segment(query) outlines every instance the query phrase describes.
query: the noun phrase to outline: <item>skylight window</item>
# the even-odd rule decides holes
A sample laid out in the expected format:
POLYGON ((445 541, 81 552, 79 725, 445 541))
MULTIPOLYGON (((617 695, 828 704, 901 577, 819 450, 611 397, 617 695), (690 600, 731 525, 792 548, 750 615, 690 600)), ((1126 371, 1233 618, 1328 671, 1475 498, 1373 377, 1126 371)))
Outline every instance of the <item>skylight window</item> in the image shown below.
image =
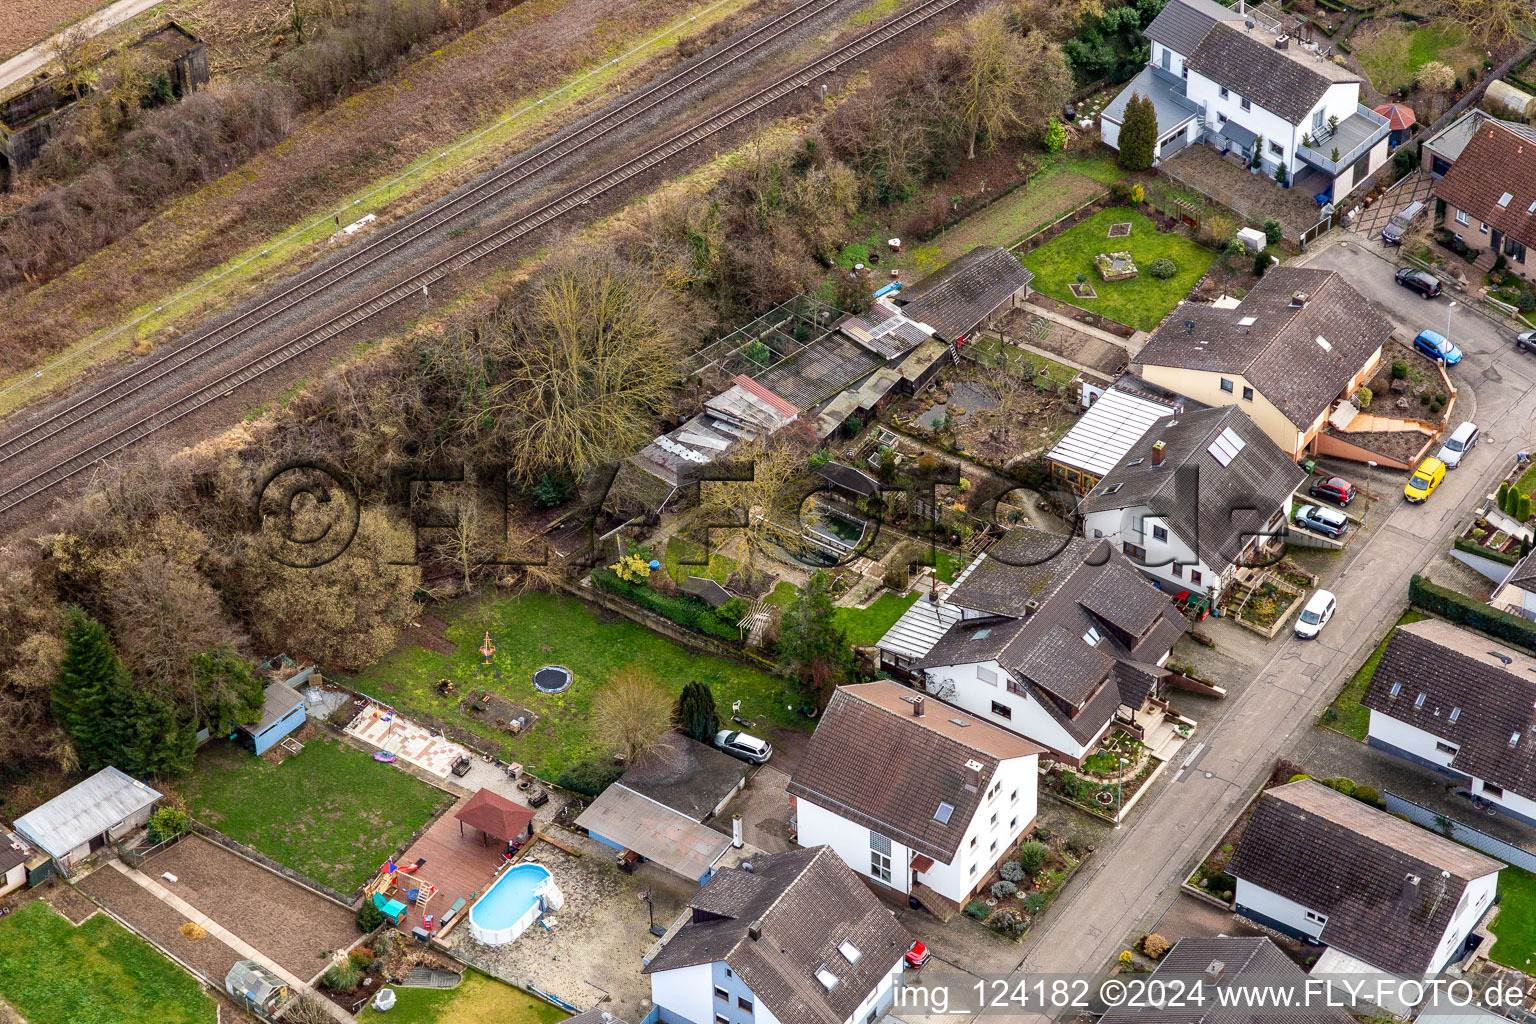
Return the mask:
POLYGON ((1117 483, 1107 487, 1104 493, 1107 495, 1111 495, 1116 493, 1122 488, 1123 484, 1117 483))
POLYGON ((1137 458, 1127 463, 1127 467, 1132 467, 1140 465, 1144 463, 1144 458, 1137 458))
POLYGON ((1390 690, 1390 697, 1397 697, 1401 691, 1401 683, 1393 683, 1390 690))
POLYGON ((1246 446, 1246 442, 1230 428, 1224 428, 1222 432, 1209 447, 1208 451, 1222 467, 1228 466, 1232 461, 1246 446))
POLYGON ((988 636, 992 632, 991 627, 985 627, 977 630, 972 636, 972 641, 982 639, 988 636))
POLYGON ((847 960, 850 965, 856 965, 862 957, 861 951, 849 940, 845 940, 838 945, 839 953, 847 960))
POLYGON ((1101 638, 1095 627, 1090 627, 1088 631, 1083 635, 1084 642, 1091 646, 1096 646, 1099 642, 1101 638))
POLYGON ((836 988, 839 983, 839 978, 823 965, 816 970, 815 975, 817 981, 823 986, 826 991, 830 992, 836 988))
POLYGON ((967 721, 956 718, 949 719, 950 723, 960 728, 969 728, 971 723, 967 721))
POLYGON ((1536 200, 1533 200, 1528 208, 1527 213, 1530 214, 1536 214, 1536 200))
POLYGON ((1502 208, 1507 208, 1513 199, 1512 193, 1504 192, 1496 204, 1502 208))
POLYGON ((1522 734, 1518 731, 1513 732, 1509 741, 1509 746, 1514 747, 1517 745, 1521 735, 1522 734))
POLYGON ((1332 346, 1330 342, 1323 336, 1320 335, 1315 338, 1317 344, 1326 352, 1331 352, 1332 346))
POLYGON ((941 824, 948 824, 955 809, 953 805, 947 802, 940 802, 933 816, 934 820, 941 824))
POLYGON ((1254 325, 1258 318, 1254 316, 1244 316, 1238 322, 1238 326, 1247 327, 1254 325))
POLYGON ((1449 716, 1449 722, 1455 723, 1459 718, 1461 711, 1460 707, 1453 707, 1453 708, 1449 716))
POLYGON ((1426 694, 1420 691, 1414 703, 1415 709, 1421 709, 1426 701, 1426 694))

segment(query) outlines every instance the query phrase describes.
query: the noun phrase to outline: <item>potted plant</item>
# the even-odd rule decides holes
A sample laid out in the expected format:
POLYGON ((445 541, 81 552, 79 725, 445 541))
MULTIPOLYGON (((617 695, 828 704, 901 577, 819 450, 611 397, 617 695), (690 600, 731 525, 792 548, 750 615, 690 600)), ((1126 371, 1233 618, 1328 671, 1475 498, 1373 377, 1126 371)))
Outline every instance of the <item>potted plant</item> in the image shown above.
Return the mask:
POLYGON ((1257 136, 1253 144, 1250 159, 1250 170, 1256 174, 1262 165, 1262 149, 1264 140, 1262 136, 1257 136))

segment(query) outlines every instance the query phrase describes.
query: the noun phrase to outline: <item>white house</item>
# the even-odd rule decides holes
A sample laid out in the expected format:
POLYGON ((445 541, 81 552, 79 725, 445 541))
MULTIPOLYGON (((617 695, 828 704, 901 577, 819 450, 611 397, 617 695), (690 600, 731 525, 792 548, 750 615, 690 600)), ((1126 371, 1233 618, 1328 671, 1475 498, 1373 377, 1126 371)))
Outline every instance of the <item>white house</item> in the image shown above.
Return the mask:
POLYGON ((901 896, 914 896, 940 917, 956 912, 1018 843, 1035 820, 1038 756, 1042 749, 1019 736, 923 696, 920 692, 888 680, 841 687, 830 702, 787 788, 795 802, 799 841, 808 846, 826 845, 873 885, 901 896))
POLYGON ((1032 528, 1015 528, 969 565, 942 600, 916 602, 879 641, 885 668, 917 682, 927 693, 1044 747, 1055 761, 1080 765, 1116 723, 1156 745, 1148 732, 1162 720, 1162 709, 1153 707, 1169 650, 1188 625, 1167 596, 1148 583, 1110 542, 1057 535, 1032 528))
POLYGON ((1401 626, 1394 631, 1361 704, 1370 710, 1368 742, 1373 746, 1456 779, 1496 809, 1527 824, 1536 825, 1536 741, 1532 710, 1536 705, 1536 660, 1442 621, 1432 619, 1401 626))
POLYGON ((714 875, 699 891, 642 970, 651 980, 651 996, 659 1021, 670 1024, 863 1024, 885 1013, 894 1003, 911 938, 889 910, 826 846, 762 856, 714 875))
POLYGON ((1499 609, 1536 621, 1536 555, 1528 555, 1512 568, 1489 600, 1489 604, 1499 609))
POLYGON ((25 842, 18 836, 0 826, 0 897, 20 887, 27 879, 27 864, 31 851, 25 842))
POLYGON ((1387 159, 1389 121, 1360 103, 1360 79, 1323 52, 1321 46, 1292 37, 1286 24, 1241 0, 1230 9, 1211 0, 1172 0, 1144 31, 1150 43, 1150 63, 1101 113, 1101 134, 1105 143, 1116 149, 1127 103, 1134 93, 1152 99, 1157 120, 1156 158, 1162 159, 1200 141, 1248 160, 1258 151, 1261 173, 1272 176, 1283 166, 1286 181, 1312 194, 1326 193, 1336 205, 1387 159))
POLYGON ((1227 869, 1236 879, 1235 910, 1264 926, 1328 946, 1312 973, 1377 973, 1406 978, 1437 974, 1464 957, 1468 938, 1492 907, 1502 863, 1307 778, 1264 791, 1227 869))
POLYGON ((25 840, 49 854, 61 875, 66 876, 92 853, 147 823, 150 813, 162 794, 110 765, 56 797, 15 820, 15 829, 25 840))
POLYGON ((1111 541, 1135 566, 1166 589, 1216 596, 1238 566, 1263 564, 1283 551, 1283 536, 1290 511, 1292 492, 1308 475, 1241 409, 1231 406, 1178 412, 1170 418, 1157 420, 1079 504, 1085 537, 1111 541))

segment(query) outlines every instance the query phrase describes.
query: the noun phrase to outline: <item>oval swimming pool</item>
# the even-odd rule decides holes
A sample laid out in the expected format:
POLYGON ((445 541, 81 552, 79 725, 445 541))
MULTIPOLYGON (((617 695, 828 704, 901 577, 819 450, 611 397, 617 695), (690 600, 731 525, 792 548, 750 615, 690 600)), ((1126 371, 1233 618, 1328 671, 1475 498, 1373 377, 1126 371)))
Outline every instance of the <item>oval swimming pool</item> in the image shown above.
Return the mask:
POLYGON ((522 863, 509 868, 470 909, 469 920, 470 930, 477 940, 488 945, 506 944, 514 940, 537 919, 547 900, 552 906, 559 903, 551 873, 545 866, 534 863, 522 863))

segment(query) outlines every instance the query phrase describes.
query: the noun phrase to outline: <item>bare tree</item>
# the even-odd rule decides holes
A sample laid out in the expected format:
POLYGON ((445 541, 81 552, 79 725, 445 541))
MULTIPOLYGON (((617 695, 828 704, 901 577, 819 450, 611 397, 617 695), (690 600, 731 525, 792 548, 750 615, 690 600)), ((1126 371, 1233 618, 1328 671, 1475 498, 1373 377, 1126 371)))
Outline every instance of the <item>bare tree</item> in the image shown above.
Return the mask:
POLYGON ((967 157, 975 157, 978 138, 983 136, 989 149, 1018 129, 1039 128, 1070 94, 1072 79, 1060 47, 1040 32, 1021 37, 1010 27, 1007 9, 998 3, 981 9, 965 20, 957 31, 939 40, 955 66, 950 102, 967 127, 967 157))
POLYGON ((739 529, 745 549, 744 565, 754 575, 760 559, 773 537, 791 536, 798 533, 797 523, 801 501, 810 488, 803 482, 808 479, 805 453, 791 436, 778 436, 745 446, 731 462, 742 469, 745 479, 700 482, 699 487, 699 509, 696 519, 726 539, 739 529))
POLYGON ((671 721, 672 701, 654 677, 635 665, 622 667, 594 699, 591 714, 593 725, 601 742, 630 765, 643 754, 667 739, 671 721))
POLYGON ((1488 47, 1497 46, 1521 34, 1521 28, 1529 22, 1530 6, 1520 0, 1445 0, 1449 18, 1465 25, 1478 40, 1488 47))
POLYGON ((999 345, 998 364, 985 368, 982 378, 985 390, 994 403, 994 407, 990 412, 995 419, 997 435, 1002 442, 1006 443, 1011 440, 1014 424, 1033 388, 1031 384, 1021 380, 1009 366, 1007 357, 1010 347, 1005 343, 999 345))
POLYGON ((1456 72, 1448 65, 1440 61, 1430 61, 1420 66, 1415 76, 1415 81, 1420 88, 1431 93, 1440 94, 1450 91, 1456 79, 1456 72))

